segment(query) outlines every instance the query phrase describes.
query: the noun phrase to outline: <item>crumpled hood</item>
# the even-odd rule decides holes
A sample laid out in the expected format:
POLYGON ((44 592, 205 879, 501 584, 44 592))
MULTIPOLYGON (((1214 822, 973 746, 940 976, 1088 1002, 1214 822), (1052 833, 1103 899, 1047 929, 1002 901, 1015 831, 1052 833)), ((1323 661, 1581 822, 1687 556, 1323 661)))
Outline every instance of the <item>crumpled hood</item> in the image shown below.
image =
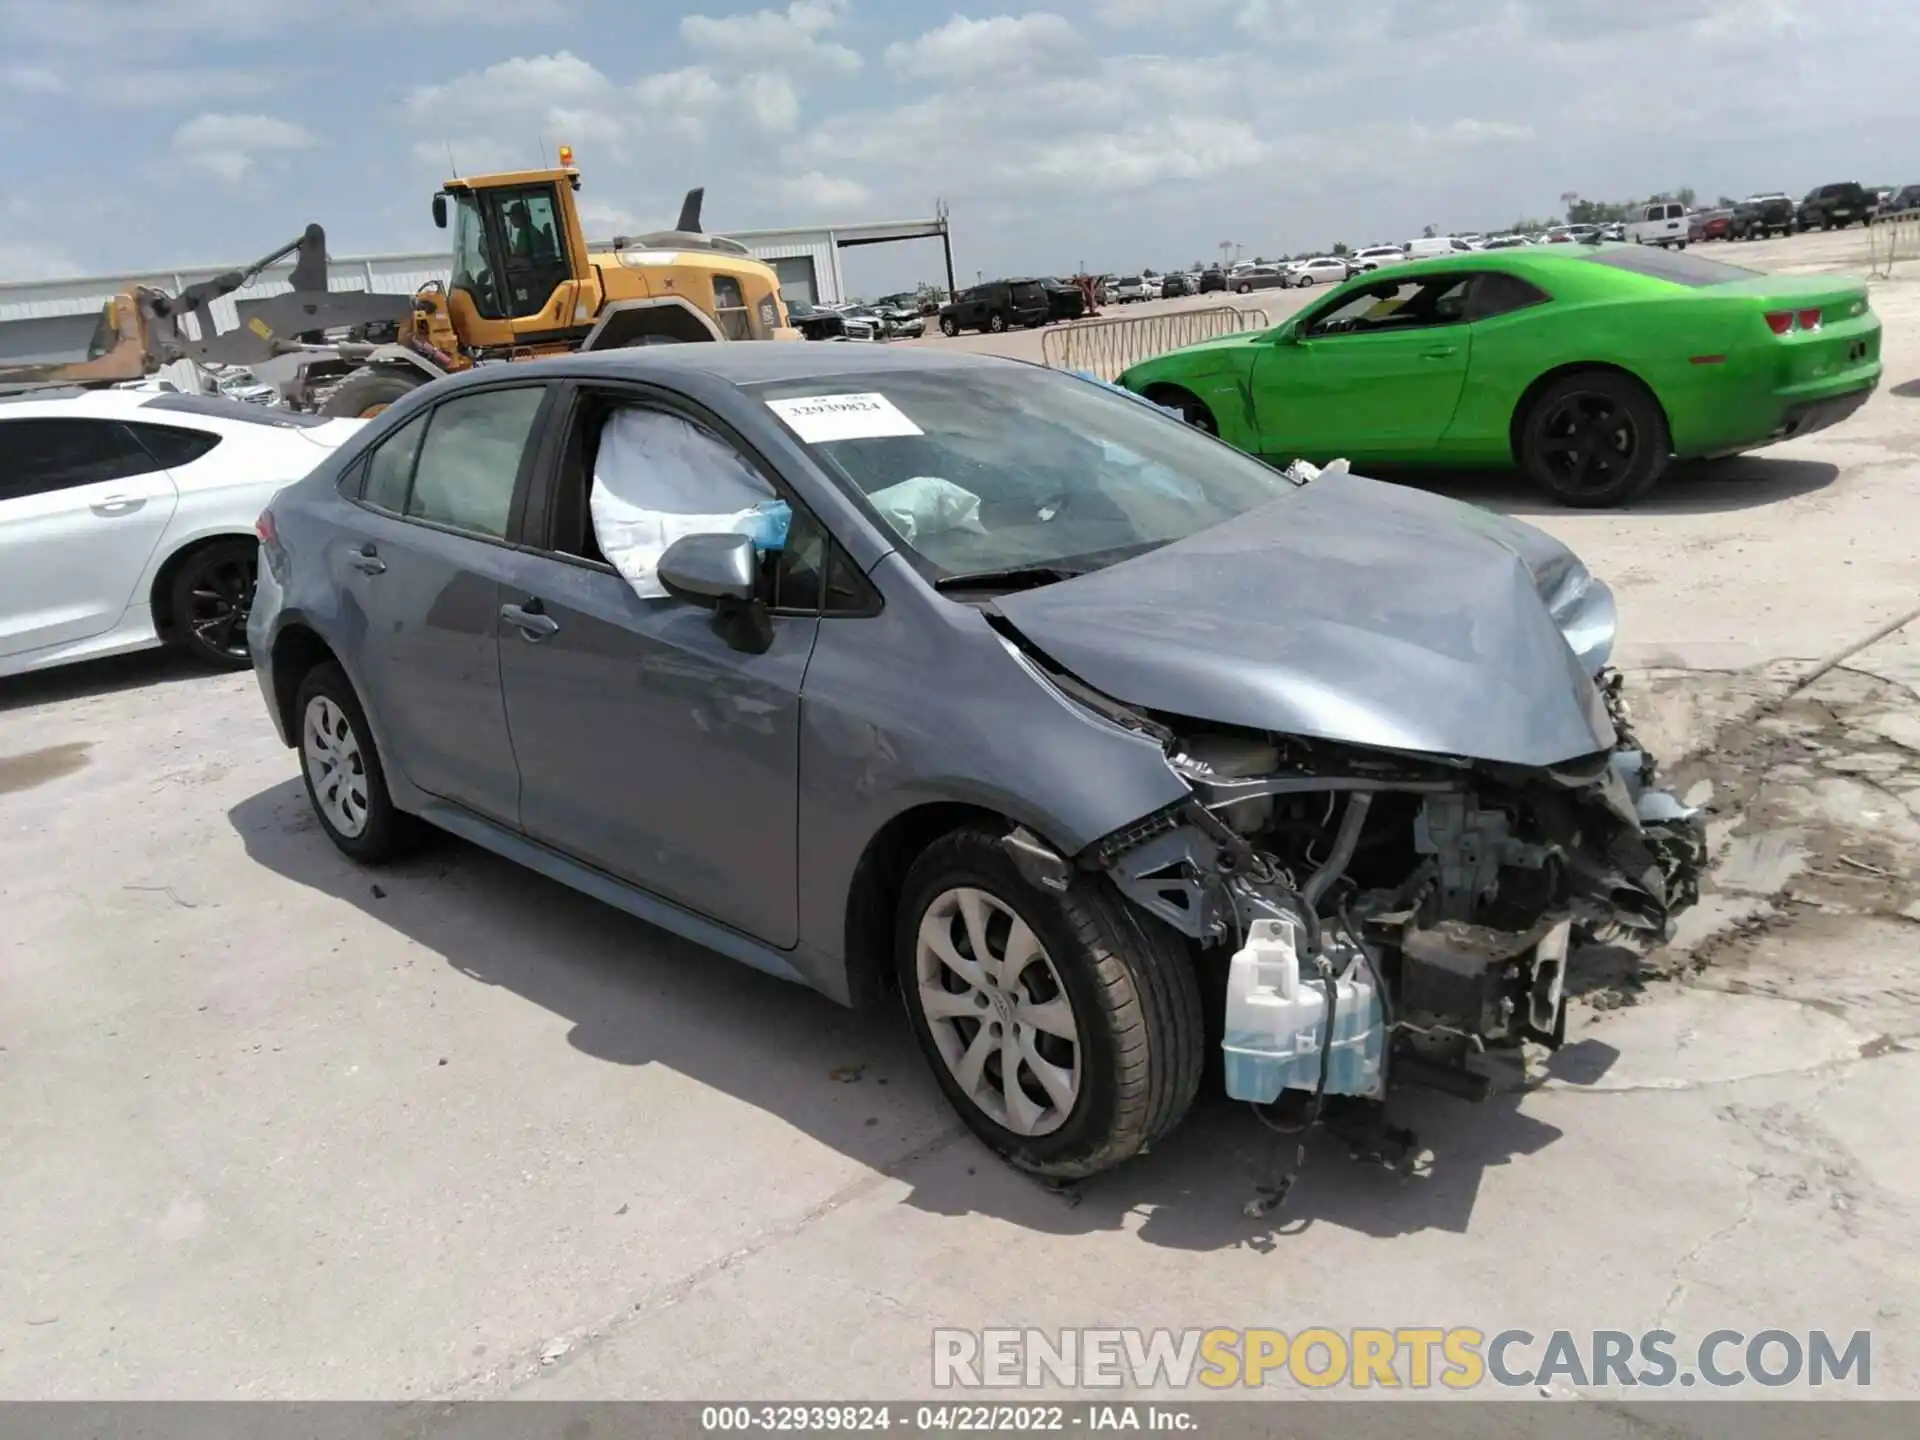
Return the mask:
POLYGON ((1548 611, 1546 598, 1578 562, 1564 546, 1532 527, 1423 492, 1351 476, 1307 485, 1246 516, 1092 574, 998 598, 997 608, 1033 645, 1082 681, 1126 703, 1201 720, 1364 745, 1542 766, 1611 748, 1615 738, 1603 701, 1548 611))

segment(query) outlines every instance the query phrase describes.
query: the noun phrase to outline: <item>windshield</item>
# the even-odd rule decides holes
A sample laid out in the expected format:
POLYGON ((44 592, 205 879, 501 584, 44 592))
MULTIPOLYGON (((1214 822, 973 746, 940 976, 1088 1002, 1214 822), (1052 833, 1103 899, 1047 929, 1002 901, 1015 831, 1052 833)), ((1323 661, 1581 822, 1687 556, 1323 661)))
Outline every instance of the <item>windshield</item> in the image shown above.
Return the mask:
POLYGON ((875 518, 930 580, 1029 566, 1073 572, 1098 568, 1188 536, 1266 504, 1294 489, 1279 472, 1189 427, 1156 407, 1091 381, 1037 367, 1009 364, 975 369, 901 370, 750 386, 784 420, 823 468, 875 518))

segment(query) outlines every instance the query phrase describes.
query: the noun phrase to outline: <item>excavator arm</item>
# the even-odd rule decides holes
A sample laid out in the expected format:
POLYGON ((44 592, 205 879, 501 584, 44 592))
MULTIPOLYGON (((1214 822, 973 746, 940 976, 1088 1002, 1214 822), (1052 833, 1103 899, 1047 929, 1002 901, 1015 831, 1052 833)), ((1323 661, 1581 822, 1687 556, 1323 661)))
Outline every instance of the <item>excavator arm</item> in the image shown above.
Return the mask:
POLYGON ((146 286, 132 286, 107 302, 84 361, 0 367, 0 387, 106 384, 141 378, 176 360, 244 366, 303 349, 298 337, 356 326, 405 322, 413 312, 412 296, 330 290, 324 230, 310 223, 301 236, 247 266, 186 287, 177 296, 146 286), (290 291, 256 302, 243 325, 224 333, 215 329, 213 302, 243 288, 289 256, 295 256, 290 291))

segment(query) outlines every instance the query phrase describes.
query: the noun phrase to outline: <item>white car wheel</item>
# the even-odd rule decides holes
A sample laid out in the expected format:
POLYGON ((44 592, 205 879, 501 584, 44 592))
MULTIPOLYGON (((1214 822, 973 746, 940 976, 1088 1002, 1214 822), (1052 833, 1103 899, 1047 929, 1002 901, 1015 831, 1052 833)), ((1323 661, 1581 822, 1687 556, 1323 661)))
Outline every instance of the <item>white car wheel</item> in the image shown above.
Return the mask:
POLYGON ((354 727, 342 708, 326 695, 315 695, 306 706, 302 730, 302 754, 317 805, 325 822, 343 838, 357 839, 368 825, 369 805, 365 759, 354 727))
POLYGON ((927 908, 920 923, 915 962, 918 1004, 939 1054, 963 1095, 994 1123, 1023 1138, 1050 1134, 1066 1121, 1079 1094, 1081 1042, 1072 1004, 1048 953, 1027 923, 1000 899, 978 888, 964 887, 943 891, 927 908))

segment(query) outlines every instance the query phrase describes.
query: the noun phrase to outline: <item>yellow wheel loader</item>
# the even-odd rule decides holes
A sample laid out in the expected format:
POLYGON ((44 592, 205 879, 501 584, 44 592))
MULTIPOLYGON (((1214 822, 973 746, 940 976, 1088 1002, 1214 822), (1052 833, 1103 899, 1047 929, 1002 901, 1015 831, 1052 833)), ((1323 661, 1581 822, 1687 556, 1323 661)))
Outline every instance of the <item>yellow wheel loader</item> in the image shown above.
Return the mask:
POLYGON ((329 290, 324 231, 318 226, 253 265, 186 288, 178 297, 136 285, 106 304, 85 361, 0 368, 0 387, 106 384, 138 379, 177 359, 247 366, 280 356, 304 356, 298 378, 286 388, 289 402, 333 416, 370 417, 416 387, 453 371, 574 351, 671 342, 801 339, 789 325, 775 273, 736 242, 700 232, 701 189, 688 192, 675 230, 615 239, 609 252, 590 253, 574 199, 581 182, 569 147, 561 147, 558 168, 451 179, 433 198, 433 219, 453 232, 450 281, 430 283, 412 296, 329 290), (245 324, 224 333, 214 330, 212 302, 245 286, 292 254, 291 291, 252 304, 245 324))
POLYGON ((574 200, 580 181, 569 149, 562 147, 558 169, 505 173, 451 180, 432 198, 435 224, 452 230, 451 278, 446 286, 428 285, 414 299, 413 310, 390 343, 314 358, 304 366, 300 396, 329 416, 370 416, 432 377, 478 364, 651 343, 800 339, 790 327, 774 271, 734 241, 701 233, 702 189, 688 192, 675 230, 616 239, 605 253, 590 252, 574 200))

